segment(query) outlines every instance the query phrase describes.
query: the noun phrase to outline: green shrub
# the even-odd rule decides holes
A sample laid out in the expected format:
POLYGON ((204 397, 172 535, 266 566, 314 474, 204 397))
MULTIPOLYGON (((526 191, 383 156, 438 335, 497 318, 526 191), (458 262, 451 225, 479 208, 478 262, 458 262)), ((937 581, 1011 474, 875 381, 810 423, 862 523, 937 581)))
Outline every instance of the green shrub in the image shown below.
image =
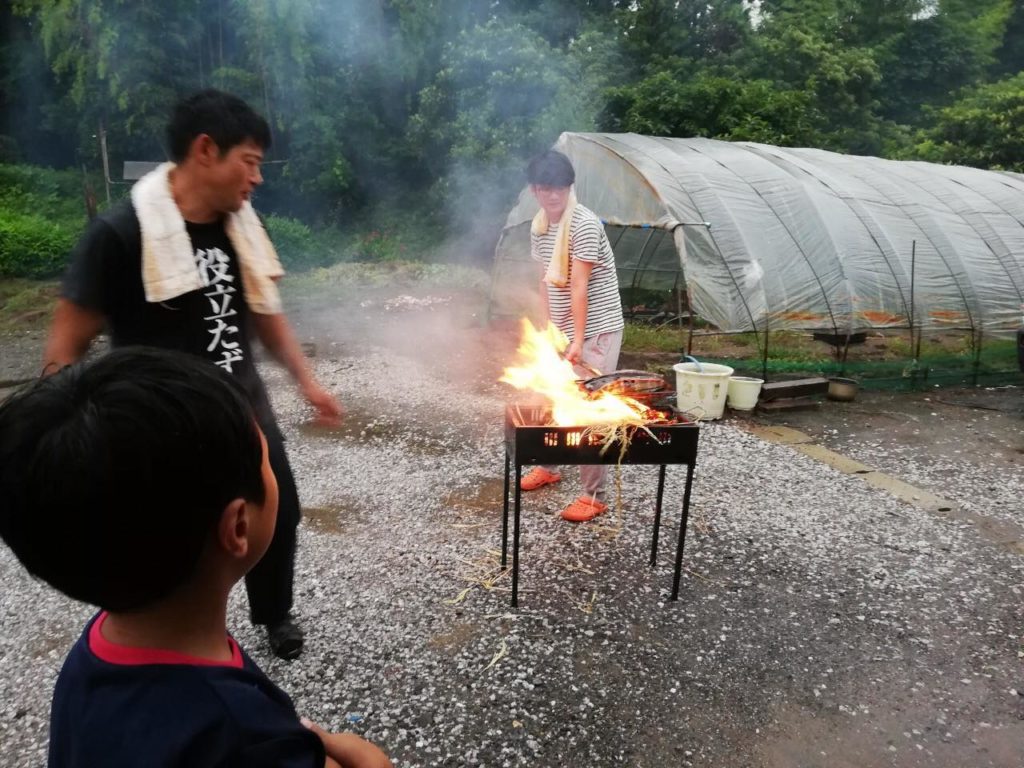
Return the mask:
POLYGON ((303 271, 333 263, 334 259, 322 236, 312 230, 305 224, 297 220, 280 216, 269 215, 264 217, 264 224, 282 262, 286 269, 296 271, 303 271))
POLYGON ((71 248, 87 224, 83 199, 83 182, 81 173, 73 170, 63 171, 24 165, 0 164, 0 276, 35 278, 54 277, 62 272, 71 248))
POLYGON ((63 269, 70 251, 80 233, 80 229, 57 221, 49 220, 40 215, 20 214, 0 209, 0 276, 11 277, 44 278, 58 275, 63 269))
MULTIPOLYGON (((42 216, 70 223, 75 222, 83 229, 86 223, 86 214, 83 193, 83 179, 81 173, 73 170, 57 170, 35 166, 0 164, 0 210, 42 216)), ((92 177, 90 181, 96 195, 101 196, 102 181, 92 177)))
POLYGON ((406 246, 401 242, 400 238, 392 234, 378 230, 374 230, 360 236, 350 250, 352 260, 362 262, 394 262, 406 259, 406 246))

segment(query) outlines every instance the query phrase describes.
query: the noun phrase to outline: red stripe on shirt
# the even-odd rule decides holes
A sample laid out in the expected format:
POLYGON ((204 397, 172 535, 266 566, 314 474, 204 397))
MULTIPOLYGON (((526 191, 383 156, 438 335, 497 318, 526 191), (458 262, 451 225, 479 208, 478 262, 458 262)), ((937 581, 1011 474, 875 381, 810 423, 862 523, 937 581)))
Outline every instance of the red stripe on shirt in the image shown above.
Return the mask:
POLYGON ((102 611, 90 627, 88 641, 89 649, 96 657, 108 663, 122 665, 174 664, 197 666, 223 666, 237 668, 243 668, 243 661, 240 649, 235 640, 228 635, 227 640, 231 653, 231 660, 223 661, 193 656, 170 650, 143 648, 116 644, 103 637, 101 630, 102 625, 108 616, 108 612, 102 611))

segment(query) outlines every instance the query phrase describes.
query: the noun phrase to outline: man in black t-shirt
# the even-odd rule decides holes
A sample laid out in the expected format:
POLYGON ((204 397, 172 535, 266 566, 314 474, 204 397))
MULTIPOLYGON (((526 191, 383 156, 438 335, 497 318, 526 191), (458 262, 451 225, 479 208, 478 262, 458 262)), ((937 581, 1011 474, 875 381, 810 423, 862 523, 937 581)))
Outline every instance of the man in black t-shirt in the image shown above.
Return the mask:
POLYGON ((93 340, 106 326, 113 346, 144 345, 179 350, 206 358, 234 376, 244 387, 267 439, 271 464, 280 486, 280 508, 273 542, 263 559, 246 577, 252 621, 266 626, 272 650, 288 660, 300 655, 304 636, 291 617, 296 531, 301 511, 294 480, 267 394, 254 365, 250 335, 253 331, 270 353, 289 370, 304 396, 327 423, 340 419, 343 411, 335 398, 318 384, 307 366, 281 304, 274 281, 284 272, 248 199, 261 180, 260 166, 271 139, 267 122, 239 98, 210 89, 194 95, 176 105, 166 131, 171 161, 137 182, 131 198, 94 220, 73 252, 54 317, 44 363, 50 371, 82 358, 93 340))

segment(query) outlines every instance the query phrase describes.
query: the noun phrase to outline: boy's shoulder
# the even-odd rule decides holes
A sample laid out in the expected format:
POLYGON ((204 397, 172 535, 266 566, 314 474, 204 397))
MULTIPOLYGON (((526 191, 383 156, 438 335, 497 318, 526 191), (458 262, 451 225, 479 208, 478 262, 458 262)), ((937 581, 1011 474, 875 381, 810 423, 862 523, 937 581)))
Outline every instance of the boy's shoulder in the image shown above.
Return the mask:
POLYGON ((55 687, 51 721, 50 766, 76 768, 90 765, 121 766, 137 765, 141 754, 148 756, 145 764, 169 768, 181 766, 272 765, 321 768, 324 761, 321 740, 300 724, 291 701, 240 649, 241 666, 170 663, 156 655, 152 664, 140 657, 127 664, 98 657, 89 646, 89 635, 94 619, 69 654, 55 687))
POLYGON ((582 228, 587 229, 596 228, 603 229, 603 223, 600 217, 593 211, 581 204, 577 204, 574 210, 570 226, 572 231, 582 228))

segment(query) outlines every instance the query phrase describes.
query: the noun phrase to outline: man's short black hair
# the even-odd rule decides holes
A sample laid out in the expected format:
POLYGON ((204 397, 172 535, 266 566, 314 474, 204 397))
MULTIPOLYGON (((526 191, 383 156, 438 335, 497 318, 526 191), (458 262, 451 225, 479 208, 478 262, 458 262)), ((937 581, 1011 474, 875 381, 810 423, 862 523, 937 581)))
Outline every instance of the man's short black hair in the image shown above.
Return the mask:
POLYGON ((527 171, 528 184, 555 187, 570 187, 575 181, 575 172, 571 162, 566 155, 555 150, 549 150, 531 159, 527 171))
POLYGON ((227 504, 237 497, 263 504, 262 443, 246 394, 236 382, 210 362, 177 352, 139 347, 116 350, 89 364, 75 364, 28 386, 0 405, 0 534, 29 571, 71 597, 113 611, 139 610, 171 594, 191 578, 227 504))
POLYGON ((184 160, 193 141, 202 134, 208 134, 217 145, 222 155, 249 139, 266 152, 271 147, 271 133, 268 123, 243 100, 237 96, 213 89, 207 89, 194 94, 179 102, 174 108, 167 127, 167 141, 170 158, 178 164, 184 160))

